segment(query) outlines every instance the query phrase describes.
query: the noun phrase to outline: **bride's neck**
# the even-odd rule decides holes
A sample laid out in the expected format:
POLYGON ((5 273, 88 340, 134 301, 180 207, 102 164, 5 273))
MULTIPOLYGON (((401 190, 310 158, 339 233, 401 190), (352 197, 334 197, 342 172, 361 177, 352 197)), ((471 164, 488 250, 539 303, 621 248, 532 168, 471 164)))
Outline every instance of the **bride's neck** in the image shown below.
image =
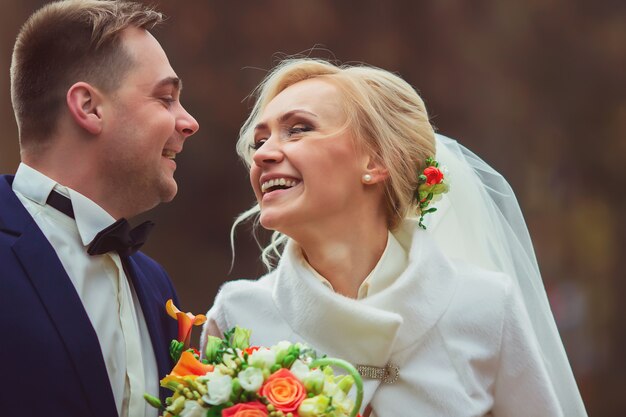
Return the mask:
POLYGON ((380 259, 387 244, 388 231, 385 223, 372 226, 358 227, 344 233, 322 234, 298 241, 309 264, 332 285, 334 291, 350 298, 357 298, 359 287, 374 268, 380 259))

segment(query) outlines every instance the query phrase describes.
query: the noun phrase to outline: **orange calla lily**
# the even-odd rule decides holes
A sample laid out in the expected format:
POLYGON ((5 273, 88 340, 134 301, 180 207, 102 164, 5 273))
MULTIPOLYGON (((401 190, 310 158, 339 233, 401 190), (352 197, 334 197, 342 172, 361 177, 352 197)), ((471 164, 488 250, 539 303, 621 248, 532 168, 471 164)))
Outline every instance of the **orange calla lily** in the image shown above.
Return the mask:
POLYGON ((178 341, 183 342, 185 350, 189 347, 192 328, 195 325, 202 325, 207 320, 206 316, 201 314, 195 315, 189 312, 186 313, 181 311, 176 307, 171 299, 169 299, 166 304, 166 310, 169 316, 177 320, 178 322, 178 341))
POLYGON ((168 376, 177 376, 182 377, 190 375, 202 376, 214 369, 214 365, 208 365, 204 364, 197 359, 191 352, 185 350, 181 355, 179 360, 176 365, 168 376))

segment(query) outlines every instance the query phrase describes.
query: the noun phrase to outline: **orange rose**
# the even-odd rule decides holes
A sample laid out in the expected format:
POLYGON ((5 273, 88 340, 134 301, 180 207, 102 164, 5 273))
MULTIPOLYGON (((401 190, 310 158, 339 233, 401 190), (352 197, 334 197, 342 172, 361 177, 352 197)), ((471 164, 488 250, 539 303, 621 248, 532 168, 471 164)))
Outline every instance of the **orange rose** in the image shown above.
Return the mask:
POLYGON ((426 182, 427 185, 434 185, 438 184, 443 180, 444 176, 442 172, 437 168, 433 166, 431 166, 426 168, 423 172, 427 179, 426 182))
POLYGON ((248 403, 243 403, 237 404, 233 406, 222 410, 222 417, 268 417, 268 411, 265 405, 259 402, 250 402, 248 403))
POLYGON ((290 412, 295 414, 301 402, 306 398, 306 391, 303 385, 289 370, 283 368, 270 376, 261 388, 259 394, 266 397, 276 408, 286 414, 290 412))

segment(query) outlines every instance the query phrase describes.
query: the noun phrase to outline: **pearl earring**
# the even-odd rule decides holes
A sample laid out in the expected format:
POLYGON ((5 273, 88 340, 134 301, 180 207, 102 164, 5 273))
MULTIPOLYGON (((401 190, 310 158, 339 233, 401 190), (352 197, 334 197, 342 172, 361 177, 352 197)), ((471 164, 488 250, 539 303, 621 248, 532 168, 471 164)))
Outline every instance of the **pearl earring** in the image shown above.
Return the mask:
POLYGON ((372 176, 369 174, 364 174, 362 178, 362 179, 364 183, 368 183, 372 180, 372 176))

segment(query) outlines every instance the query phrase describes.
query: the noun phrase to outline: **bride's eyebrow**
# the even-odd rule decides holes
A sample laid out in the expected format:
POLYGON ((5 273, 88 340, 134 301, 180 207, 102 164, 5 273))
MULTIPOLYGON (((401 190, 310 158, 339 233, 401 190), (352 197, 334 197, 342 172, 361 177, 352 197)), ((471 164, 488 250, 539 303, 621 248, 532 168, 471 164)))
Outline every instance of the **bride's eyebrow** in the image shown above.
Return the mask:
MULTIPOLYGON (((304 109, 295 109, 285 113, 278 118, 278 123, 283 123, 292 117, 297 114, 303 113, 312 117, 317 118, 319 117, 316 114, 304 109)), ((255 126, 254 131, 263 130, 268 130, 268 122, 260 122, 255 126)))

